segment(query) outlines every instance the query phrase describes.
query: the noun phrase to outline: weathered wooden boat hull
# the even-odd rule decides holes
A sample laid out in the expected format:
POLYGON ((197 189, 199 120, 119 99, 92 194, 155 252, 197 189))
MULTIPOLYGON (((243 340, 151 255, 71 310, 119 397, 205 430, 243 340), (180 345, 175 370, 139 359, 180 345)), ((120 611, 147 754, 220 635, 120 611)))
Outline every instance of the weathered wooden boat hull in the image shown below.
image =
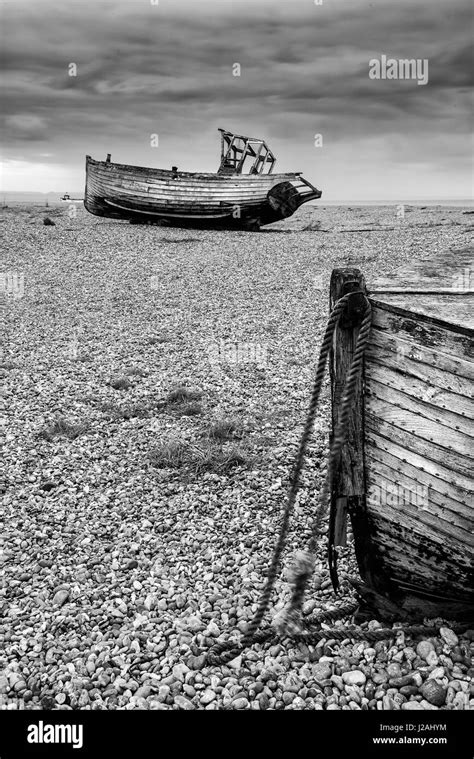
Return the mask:
POLYGON ((177 172, 118 164, 106 161, 98 161, 86 156, 86 184, 84 204, 86 209, 95 215, 144 223, 162 223, 179 226, 230 227, 245 227, 269 224, 291 215, 301 204, 321 196, 321 192, 312 186, 297 173, 253 175, 229 175, 177 172))
MULTIPOLYGON (((337 543, 338 524, 346 508, 351 517, 357 558, 362 581, 358 586, 369 614, 391 619, 421 619, 425 617, 474 621, 474 505, 473 501, 474 439, 472 292, 465 273, 474 271, 473 249, 451 252, 448 268, 442 259, 415 263, 410 271, 395 279, 378 280, 367 288, 372 307, 372 327, 348 438, 333 481, 332 518, 332 538, 337 543)), ((333 419, 337 416, 344 370, 354 345, 357 327, 354 321, 339 330, 332 359, 333 419)), ((361 283, 359 271, 333 273, 333 299, 361 283)))

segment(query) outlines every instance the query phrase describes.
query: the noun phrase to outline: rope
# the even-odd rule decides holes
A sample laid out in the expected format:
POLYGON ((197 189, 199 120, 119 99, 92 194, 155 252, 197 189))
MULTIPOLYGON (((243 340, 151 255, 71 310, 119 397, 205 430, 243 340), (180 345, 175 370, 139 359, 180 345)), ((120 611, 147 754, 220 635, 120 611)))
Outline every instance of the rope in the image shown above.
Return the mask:
MULTIPOLYGON (((239 644, 227 642, 212 649, 207 655, 215 663, 233 660, 240 651, 253 643, 269 604, 276 579, 289 528, 290 519, 297 497, 308 444, 311 436, 325 373, 326 366, 335 330, 344 309, 351 296, 362 291, 354 291, 341 297, 336 303, 329 317, 320 350, 309 408, 294 467, 290 479, 290 489, 277 540, 267 574, 267 579, 256 612, 239 644)), ((359 334, 353 362, 347 380, 340 416, 330 448, 329 463, 320 496, 315 518, 312 527, 312 535, 306 552, 299 555, 294 575, 294 585, 290 605, 281 622, 279 632, 286 637, 288 632, 299 633, 301 611, 305 590, 314 570, 316 549, 322 519, 327 507, 328 496, 333 468, 333 461, 341 449, 345 439, 347 422, 351 408, 352 397, 361 365, 370 328, 371 318, 370 304, 366 300, 366 311, 359 334)))
POLYGON ((288 500, 285 508, 277 541, 267 575, 267 580, 259 602, 257 610, 242 640, 242 647, 247 646, 252 640, 268 608, 271 595, 276 579, 279 565, 288 533, 290 517, 293 510, 299 488, 307 448, 311 435, 325 373, 325 369, 331 346, 334 331, 347 302, 351 294, 347 294, 337 301, 328 320, 320 351, 313 387, 309 408, 294 467, 290 480, 291 484, 288 500))
MULTIPOLYGON (((312 527, 312 533, 306 553, 299 561, 299 565, 296 569, 292 597, 287 611, 279 624, 281 632, 297 632, 301 624, 302 608, 305 592, 315 564, 322 519, 327 510, 335 465, 347 437, 348 423, 352 408, 352 402, 360 372, 367 343, 370 332, 372 315, 370 303, 366 300, 366 308, 357 339, 355 351, 349 372, 346 379, 340 412, 331 441, 327 468, 324 476, 318 505, 312 527)), ((335 591, 338 587, 337 576, 334 565, 333 580, 336 579, 335 591)))

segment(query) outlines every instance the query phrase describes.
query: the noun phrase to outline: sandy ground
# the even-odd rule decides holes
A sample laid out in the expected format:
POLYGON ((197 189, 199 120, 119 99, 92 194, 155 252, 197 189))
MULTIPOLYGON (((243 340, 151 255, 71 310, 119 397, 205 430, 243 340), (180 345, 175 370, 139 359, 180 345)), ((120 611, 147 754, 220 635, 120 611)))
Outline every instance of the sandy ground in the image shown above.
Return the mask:
MULTIPOLYGON (((357 264, 369 283, 377 274, 393 272, 412 258, 467 246, 474 224, 463 208, 405 208, 405 219, 398 219, 396 207, 307 207, 288 220, 258 233, 201 231, 136 226, 90 216, 80 206, 72 219, 65 208, 16 207, 2 209, 0 228, 5 241, 6 325, 1 369, 6 388, 6 617, 0 627, 6 646, 6 674, 0 678, 0 694, 8 708, 46 708, 265 709, 317 709, 468 708, 467 659, 462 643, 431 642, 436 662, 401 639, 391 649, 381 643, 374 659, 367 644, 293 648, 255 646, 234 667, 198 668, 199 648, 228 638, 236 627, 242 631, 256 608, 286 492, 289 474, 307 408, 317 350, 327 314, 329 276, 334 267, 357 264), (390 678, 444 666, 438 677, 445 696, 429 699, 416 682, 404 693, 387 684, 390 678), (232 420, 228 441, 209 442, 213 423, 232 420), (170 401, 169 393, 179 385, 189 389, 189 402, 170 401), (350 670, 361 673, 360 681, 341 680, 350 670), (171 468, 163 460, 163 452, 172 450, 171 468), (43 226, 45 214, 54 220, 56 226, 43 226)), ((326 392, 318 420, 285 558, 305 545, 325 454, 329 410, 326 392)), ((306 610, 326 608, 333 598, 325 568, 321 586, 312 588, 306 610)), ((288 599, 289 588, 284 571, 273 598, 272 614, 288 599)), ((356 572, 350 547, 341 559, 342 574, 356 572)))

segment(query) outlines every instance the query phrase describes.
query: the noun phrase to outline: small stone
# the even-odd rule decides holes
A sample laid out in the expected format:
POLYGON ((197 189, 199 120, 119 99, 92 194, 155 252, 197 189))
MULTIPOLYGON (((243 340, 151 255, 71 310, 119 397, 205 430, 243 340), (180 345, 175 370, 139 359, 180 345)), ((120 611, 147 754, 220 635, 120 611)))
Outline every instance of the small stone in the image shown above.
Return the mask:
POLYGON ((282 684, 282 690, 291 693, 298 693, 304 686, 303 682, 296 674, 290 673, 286 678, 282 684))
POLYGON ((231 668, 232 669, 238 670, 241 668, 242 664, 242 655, 239 655, 227 663, 227 666, 231 668))
POLYGON ((424 640, 419 642, 416 648, 416 652, 420 658, 425 660, 429 653, 434 652, 434 646, 430 641, 424 640))
POLYGON ((456 634, 451 629, 443 626, 440 630, 440 636, 445 642, 448 646, 453 647, 458 645, 459 640, 456 634))
POLYGON ((214 701, 216 697, 216 693, 210 689, 206 689, 200 699, 201 704, 205 705, 209 704, 213 701, 214 701))
POLYGON ((439 659, 435 651, 430 651, 427 655, 425 660, 429 666, 437 666, 439 662, 439 659))
POLYGON ((319 682, 330 678, 332 674, 332 667, 325 662, 319 662, 313 664, 311 668, 313 678, 319 682))
POLYGON ((179 695, 178 695, 174 697, 174 703, 180 708, 178 709, 189 710, 194 710, 195 708, 194 704, 188 699, 183 696, 179 695))
POLYGON ((69 591, 64 589, 62 590, 58 590, 55 594, 52 601, 53 604, 58 606, 62 606, 67 600, 69 596, 69 591))
POLYGON ((205 629, 205 626, 200 618, 196 616, 191 616, 186 620, 186 625, 189 630, 193 632, 197 632, 205 629))
POLYGON ((211 621, 208 626, 207 629, 206 634, 213 637, 217 637, 220 635, 220 631, 217 625, 214 621, 211 621))
POLYGON ((425 699, 421 701, 420 704, 425 710, 438 710, 438 708, 436 705, 432 704, 425 699))
POLYGON ((126 569, 129 570, 138 568, 138 562, 135 560, 130 560, 125 566, 126 569))
POLYGON ((167 685, 162 685, 159 687, 158 694, 158 698, 161 702, 165 701, 170 694, 170 687, 167 685))
POLYGON ((421 693, 428 702, 438 707, 444 705, 446 700, 447 690, 442 684, 433 679, 429 679, 421 686, 420 691, 421 693))
POLYGON ((367 678, 365 674, 359 670, 353 670, 353 671, 342 673, 342 679, 346 685, 355 685, 360 686, 365 684, 367 678))
POLYGON ((406 697, 408 697, 412 695, 416 695, 418 693, 418 689, 416 686, 412 685, 405 685, 400 688, 400 693, 406 697))
POLYGON ((148 698, 150 695, 152 691, 151 687, 147 685, 144 685, 135 691, 134 696, 137 698, 148 698))
POLYGON ((287 691, 285 691, 282 696, 283 704, 288 705, 294 701, 295 697, 295 693, 287 691))
MULTIPOLYGON (((198 670, 202 669, 205 664, 206 660, 206 654, 200 655, 190 655, 187 660, 187 664, 190 670, 198 670)), ((231 666, 233 662, 229 662, 227 666, 231 666)))
POLYGON ((232 704, 233 708, 238 710, 247 709, 249 708, 249 701, 245 698, 237 698, 236 700, 232 702, 232 704))
POLYGON ((55 699, 58 704, 64 704, 66 701, 66 694, 62 692, 56 694, 55 699))
POLYGON ((190 670, 184 663, 179 663, 174 666, 172 671, 173 673, 173 677, 180 682, 184 682, 185 676, 190 670))
POLYGON ((390 679, 391 678, 398 678, 402 676, 401 666, 397 663, 390 663, 387 667, 387 673, 390 679))
POLYGON ((388 685, 393 688, 401 688, 405 686, 410 686, 413 682, 413 676, 410 674, 405 676, 400 677, 392 678, 388 681, 388 685))
POLYGON ((440 679, 444 677, 445 675, 445 671, 444 667, 437 667, 429 673, 428 678, 429 679, 440 679))
POLYGON ((402 710, 423 710, 423 708, 418 701, 407 701, 406 703, 402 704, 401 709, 402 710))

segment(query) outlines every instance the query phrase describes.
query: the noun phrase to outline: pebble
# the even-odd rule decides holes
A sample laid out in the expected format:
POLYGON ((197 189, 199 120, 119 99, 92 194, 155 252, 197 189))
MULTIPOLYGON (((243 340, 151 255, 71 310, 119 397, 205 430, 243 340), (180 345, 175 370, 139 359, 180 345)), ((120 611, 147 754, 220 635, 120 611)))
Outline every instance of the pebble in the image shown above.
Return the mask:
POLYGON ((60 589, 62 590, 59 590, 55 593, 52 601, 53 605, 60 606, 64 605, 64 603, 68 600, 69 596, 69 591, 64 589, 60 589))
POLYGON ((208 704, 215 700, 216 696, 216 694, 213 690, 209 689, 206 689, 200 698, 201 705, 202 704, 206 705, 208 704))
POLYGON ((434 647, 430 640, 423 640, 418 643, 416 648, 416 652, 418 656, 426 661, 427 656, 431 653, 434 653, 434 647))
POLYGON ((364 685, 367 679, 365 674, 359 670, 352 670, 354 671, 347 672, 342 674, 342 678, 345 684, 350 685, 360 685, 358 686, 364 685))
POLYGON ((196 707, 189 699, 185 697, 177 694, 174 698, 174 702, 180 709, 185 710, 194 710, 196 707))
POLYGON ((328 664, 324 662, 313 663, 311 669, 313 678, 319 682, 330 678, 332 674, 332 667, 328 664))
POLYGON ((234 709, 239 710, 248 709, 249 707, 249 702, 247 698, 238 698, 232 702, 232 705, 234 709))
POLYGON ((447 693, 447 688, 434 679, 429 679, 421 686, 420 691, 421 693, 428 702, 438 707, 444 705, 447 693))
POLYGON ((449 628, 445 627, 440 627, 440 636, 445 642, 448 646, 453 647, 457 646, 459 642, 458 636, 454 632, 454 631, 449 628))
POLYGON ((419 702, 415 701, 407 701, 406 703, 402 704, 401 709, 404 710, 423 710, 423 707, 419 702))

